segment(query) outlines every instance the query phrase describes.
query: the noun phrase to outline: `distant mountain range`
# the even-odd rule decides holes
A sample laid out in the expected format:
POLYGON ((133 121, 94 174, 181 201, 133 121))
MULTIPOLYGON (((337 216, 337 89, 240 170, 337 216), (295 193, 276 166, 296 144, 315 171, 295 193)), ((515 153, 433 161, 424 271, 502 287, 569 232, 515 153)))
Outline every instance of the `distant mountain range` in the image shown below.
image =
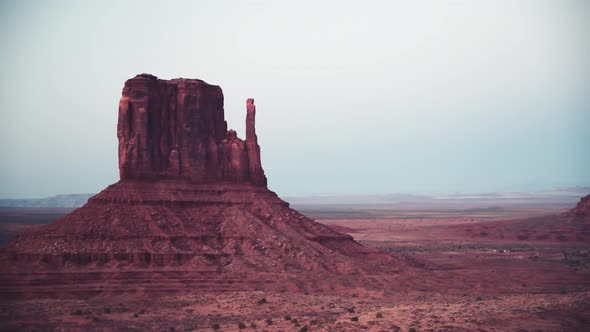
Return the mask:
POLYGON ((543 191, 523 192, 485 193, 427 195, 392 194, 356 195, 336 195, 295 197, 285 197, 286 201, 290 202, 295 208, 312 209, 316 206, 323 209, 327 207, 368 208, 377 209, 422 208, 426 207, 443 208, 471 208, 513 206, 523 205, 564 206, 573 206, 582 197, 590 193, 590 187, 569 187, 543 191))
MULTIPOLYGON (((422 195, 396 194, 352 195, 324 195, 283 197, 295 207, 308 208, 329 206, 338 207, 346 206, 351 207, 358 206, 376 208, 390 208, 423 207, 427 206, 434 207, 468 207, 530 205, 541 205, 572 206, 579 201, 580 197, 590 194, 590 187, 569 187, 567 188, 557 188, 552 190, 528 192, 485 193, 465 194, 422 195)), ((0 207, 29 207, 33 208, 60 207, 74 208, 84 205, 93 194, 87 193, 85 194, 76 194, 58 195, 46 198, 26 199, 0 199, 0 207)))
POLYGON ((74 194, 58 195, 46 198, 26 199, 0 199, 0 207, 26 207, 30 208, 67 207, 72 208, 79 207, 85 204, 89 198, 96 194, 86 193, 88 194, 74 194))

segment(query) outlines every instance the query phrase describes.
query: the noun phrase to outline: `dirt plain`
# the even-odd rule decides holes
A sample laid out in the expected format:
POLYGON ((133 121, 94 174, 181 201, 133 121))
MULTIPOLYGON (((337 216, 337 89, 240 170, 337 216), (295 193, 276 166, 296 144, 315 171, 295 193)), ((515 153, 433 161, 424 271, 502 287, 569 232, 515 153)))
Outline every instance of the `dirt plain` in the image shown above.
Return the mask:
MULTIPOLYGON (((196 295, 146 296, 140 292, 135 295, 101 295, 76 299, 0 300, 0 330, 57 330, 214 331, 547 331, 584 331, 590 329, 590 243, 583 237, 530 237, 524 240, 495 231, 483 236, 479 229, 499 228, 497 223, 514 225, 509 219, 533 217, 563 212, 566 207, 513 206, 508 208, 403 210, 395 209, 341 211, 329 210, 301 210, 307 215, 337 230, 351 235, 362 244, 392 253, 413 264, 418 272, 397 275, 391 285, 380 290, 356 288, 336 293, 297 291, 274 292, 261 290, 201 293, 196 295)), ((1 209, 0 228, 4 240, 25 229, 53 221, 70 210, 22 209, 1 209)))

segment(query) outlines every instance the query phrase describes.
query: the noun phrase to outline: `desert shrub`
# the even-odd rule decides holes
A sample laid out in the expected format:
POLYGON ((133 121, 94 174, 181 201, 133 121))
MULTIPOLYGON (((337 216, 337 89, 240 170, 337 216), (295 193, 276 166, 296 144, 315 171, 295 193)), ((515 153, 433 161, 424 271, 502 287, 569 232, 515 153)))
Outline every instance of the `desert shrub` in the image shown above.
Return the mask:
POLYGON ((481 297, 482 296, 476 298, 477 301, 481 301, 484 299, 481 297))
POLYGON ((140 317, 139 316, 139 314, 138 313, 134 313, 133 317, 136 318, 140 317))
POLYGON ((80 316, 83 315, 83 311, 79 309, 73 311, 72 310, 71 315, 76 315, 80 316))
POLYGON ((376 316, 376 318, 383 318, 383 314, 381 313, 377 313, 376 316))
POLYGON ((291 322, 294 324, 297 324, 299 321, 297 319, 293 318, 292 320, 291 318, 291 322))
POLYGON ((265 299, 264 297, 260 299, 260 301, 259 299, 257 303, 260 305, 261 304, 267 303, 266 297, 265 299))
POLYGON ((304 326, 300 329, 299 328, 299 332, 308 332, 308 326, 306 326, 308 325, 304 326))
POLYGON ((288 321, 292 319, 291 316, 287 315, 283 317, 285 318, 284 319, 288 321))
POLYGON ((356 312, 355 311, 355 307, 349 307, 351 308, 347 308, 347 312, 352 313, 356 312))
POLYGON ((355 316, 350 319, 350 320, 354 322, 357 322, 359 320, 358 317, 355 316))
POLYGON ((250 327, 254 329, 258 327, 257 326, 255 323, 251 323, 250 326, 250 327))
POLYGON ((272 325, 273 323, 272 318, 271 320, 270 318, 266 320, 266 324, 268 325, 272 325))
POLYGON ((411 328, 407 331, 410 332, 416 332, 418 331, 414 328, 411 328))
POLYGON ((217 330, 216 331, 220 329, 221 328, 219 324, 217 323, 216 323, 211 326, 213 330, 217 330))
POLYGON ((104 313, 110 314, 112 311, 110 307, 107 307, 103 308, 104 313))
POLYGON ((238 324, 238 328, 241 329, 245 329, 247 327, 245 323, 243 322, 239 322, 238 324))
POLYGON ((145 309, 141 309, 139 312, 139 314, 145 314, 146 313, 145 309))

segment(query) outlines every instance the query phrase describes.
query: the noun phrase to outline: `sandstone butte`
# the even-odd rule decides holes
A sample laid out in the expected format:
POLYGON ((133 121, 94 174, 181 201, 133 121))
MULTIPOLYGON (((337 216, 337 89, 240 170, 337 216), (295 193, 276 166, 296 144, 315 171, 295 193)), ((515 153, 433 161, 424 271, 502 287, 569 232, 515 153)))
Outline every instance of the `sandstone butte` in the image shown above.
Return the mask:
POLYGON ((224 115, 224 97, 220 87, 194 79, 163 80, 148 74, 141 74, 125 82, 120 102, 117 131, 120 180, 88 200, 85 205, 53 223, 22 234, 4 246, 0 253, 0 295, 4 298, 51 297, 60 298, 127 293, 157 293, 162 294, 233 290, 336 291, 357 288, 380 288, 411 266, 401 258, 362 246, 349 235, 341 234, 298 213, 269 189, 262 165, 255 127, 256 109, 253 98, 246 101, 246 140, 240 139, 235 131, 228 130, 224 115))

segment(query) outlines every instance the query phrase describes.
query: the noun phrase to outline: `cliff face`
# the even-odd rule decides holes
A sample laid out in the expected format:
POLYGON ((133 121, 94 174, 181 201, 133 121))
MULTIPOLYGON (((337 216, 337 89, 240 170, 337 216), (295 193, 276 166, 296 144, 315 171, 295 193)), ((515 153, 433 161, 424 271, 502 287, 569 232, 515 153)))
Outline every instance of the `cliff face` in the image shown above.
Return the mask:
POLYGON ((119 167, 121 179, 181 179, 194 183, 229 182, 248 182, 261 186, 266 186, 266 179, 260 163, 260 152, 255 133, 255 108, 253 98, 247 101, 247 126, 246 141, 239 139, 235 131, 228 130, 224 115, 222 89, 218 86, 210 85, 201 80, 189 79, 162 80, 152 75, 142 74, 126 81, 119 105, 119 115, 117 133, 119 141, 119 167))

